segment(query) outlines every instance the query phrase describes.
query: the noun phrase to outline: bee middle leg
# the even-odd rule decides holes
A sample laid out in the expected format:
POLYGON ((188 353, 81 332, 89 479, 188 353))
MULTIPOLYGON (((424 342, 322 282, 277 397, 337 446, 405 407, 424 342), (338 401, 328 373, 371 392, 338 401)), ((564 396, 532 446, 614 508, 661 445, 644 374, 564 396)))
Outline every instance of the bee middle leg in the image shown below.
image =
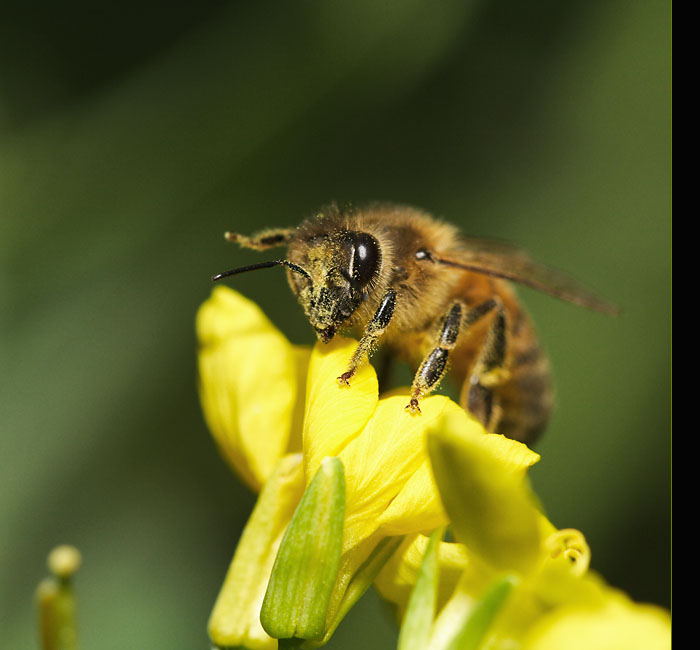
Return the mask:
POLYGON ((463 316, 466 310, 464 304, 458 301, 452 304, 443 320, 436 347, 424 358, 414 378, 410 401, 406 408, 413 413, 420 413, 419 400, 437 387, 445 372, 450 351, 454 348, 462 326, 463 316))
POLYGON ((436 347, 426 356, 418 370, 413 382, 411 398, 406 408, 413 413, 420 413, 419 400, 434 390, 445 374, 450 351, 454 349, 458 337, 461 331, 466 330, 477 321, 495 309, 496 313, 469 379, 469 389, 467 403, 470 412, 486 426, 490 424, 496 410, 493 398, 492 387, 501 382, 508 376, 505 367, 507 344, 505 309, 498 298, 492 298, 467 311, 464 303, 456 302, 451 306, 443 320, 436 347))

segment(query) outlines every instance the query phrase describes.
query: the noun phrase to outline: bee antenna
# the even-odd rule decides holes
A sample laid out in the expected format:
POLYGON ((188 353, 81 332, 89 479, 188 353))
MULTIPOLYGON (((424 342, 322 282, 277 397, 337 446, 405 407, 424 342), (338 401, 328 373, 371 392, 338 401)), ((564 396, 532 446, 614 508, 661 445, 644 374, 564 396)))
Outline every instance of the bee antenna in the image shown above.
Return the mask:
POLYGON ((265 268, 269 268, 280 265, 285 266, 291 270, 302 275, 308 279, 310 279, 309 273, 301 267, 287 260, 273 260, 271 261, 263 262, 233 269, 215 275, 211 278, 214 282, 226 277, 246 272, 265 268))

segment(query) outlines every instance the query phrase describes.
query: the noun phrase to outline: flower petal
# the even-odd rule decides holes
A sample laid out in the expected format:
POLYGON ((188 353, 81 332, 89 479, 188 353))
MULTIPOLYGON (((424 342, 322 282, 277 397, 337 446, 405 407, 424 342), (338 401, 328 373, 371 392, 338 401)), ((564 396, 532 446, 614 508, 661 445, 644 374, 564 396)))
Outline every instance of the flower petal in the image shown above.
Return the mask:
POLYGON ((410 476, 397 496, 391 501, 386 509, 378 518, 379 530, 387 536, 410 534, 420 531, 426 533, 432 529, 448 524, 448 519, 438 495, 429 461, 426 457, 414 473, 410 476))
POLYGON ((541 537, 540 514, 534 504, 534 498, 523 475, 523 468, 535 461, 536 454, 522 449, 523 444, 494 434, 486 434, 481 426, 465 413, 451 410, 428 433, 428 444, 435 477, 444 506, 450 517, 456 538, 496 569, 526 573, 534 568, 539 557, 541 537))
POLYGON ((256 305, 231 289, 222 286, 214 289, 210 297, 198 310, 196 326, 199 343, 199 392, 205 419, 225 459, 251 488, 258 490, 272 472, 277 462, 287 451, 297 395, 299 366, 304 357, 270 322, 256 305))
POLYGON ((414 506, 426 511, 440 511, 439 496, 433 482, 425 480, 413 486, 409 493, 393 508, 392 503, 426 460, 425 434, 427 429, 439 419, 445 409, 450 409, 451 401, 443 396, 433 396, 421 401, 422 414, 416 415, 406 410, 408 395, 395 395, 380 400, 372 417, 360 434, 350 442, 339 455, 346 469, 347 507, 345 549, 350 548, 373 533, 380 525, 391 526, 394 534, 416 533, 429 530, 430 526, 420 516, 416 518, 410 508, 414 506), (424 502, 418 506, 415 499, 418 494, 424 502))
MULTIPOLYGON (((423 429, 418 431, 421 440, 409 444, 422 445, 420 465, 407 479, 397 495, 393 498, 383 513, 378 518, 379 528, 385 535, 402 535, 429 531, 448 522, 433 476, 425 438, 425 431, 438 418, 442 418, 446 413, 453 412, 463 413, 463 409, 454 402, 442 396, 431 396, 421 403, 421 416, 411 417, 411 421, 423 429)), ((407 392, 401 398, 405 404, 411 398, 407 392)), ((405 446, 407 441, 403 440, 401 446, 405 446)))
POLYGON ((281 540, 304 491, 303 465, 300 454, 285 456, 262 489, 254 510, 244 530, 211 614, 208 625, 209 636, 217 647, 244 647, 256 650, 274 650, 278 643, 266 634, 260 622, 260 610, 281 540))
POLYGON ((603 605, 596 607, 568 605, 556 608, 540 618, 523 645, 524 650, 559 650, 563 648, 570 650, 636 650, 640 648, 647 650, 671 650, 671 622, 669 613, 655 606, 635 604, 621 593, 610 590, 610 594, 603 605))
MULTIPOLYGON (((407 604, 411 589, 416 582, 418 570, 429 539, 422 534, 405 538, 401 546, 385 566, 375 580, 375 587, 382 598, 395 604, 401 617, 407 604)), ((440 574, 437 610, 441 610, 452 596, 459 582, 469 586, 470 592, 474 598, 485 589, 493 578, 493 572, 481 562, 475 561, 463 544, 441 541, 438 548, 438 559, 440 574)))
POLYGON ((307 483, 313 478, 325 456, 338 456, 341 450, 360 433, 374 411, 378 400, 378 384, 376 374, 369 362, 362 365, 351 380, 349 387, 339 384, 338 377, 344 373, 357 345, 357 340, 337 337, 329 343, 317 343, 312 352, 309 364, 303 436, 303 444, 307 483))

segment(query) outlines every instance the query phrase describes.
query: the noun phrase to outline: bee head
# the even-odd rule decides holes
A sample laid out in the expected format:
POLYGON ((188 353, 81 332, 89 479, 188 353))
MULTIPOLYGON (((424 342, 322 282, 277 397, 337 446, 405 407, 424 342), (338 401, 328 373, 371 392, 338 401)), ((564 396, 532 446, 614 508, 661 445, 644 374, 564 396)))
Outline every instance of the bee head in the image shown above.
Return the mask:
POLYGON ((382 257, 379 244, 373 236, 365 232, 346 230, 314 237, 306 241, 298 241, 291 245, 288 256, 291 262, 305 270, 309 277, 293 272, 288 273, 290 284, 319 338, 327 342, 342 328, 352 324, 352 318, 361 304, 366 301, 373 289, 381 267, 382 257))

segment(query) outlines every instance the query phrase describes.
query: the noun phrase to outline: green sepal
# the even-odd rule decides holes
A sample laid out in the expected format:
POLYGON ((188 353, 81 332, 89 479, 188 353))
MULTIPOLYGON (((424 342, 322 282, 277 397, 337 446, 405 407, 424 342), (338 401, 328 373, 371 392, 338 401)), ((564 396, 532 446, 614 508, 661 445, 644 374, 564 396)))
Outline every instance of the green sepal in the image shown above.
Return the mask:
MULTIPOLYGON (((335 606, 333 604, 336 594, 333 595, 327 618, 327 627, 323 638, 306 642, 301 646, 303 650, 311 650, 323 646, 328 642, 340 623, 350 610, 366 592, 373 583, 379 573, 392 555, 396 552, 404 538, 400 536, 383 538, 374 548, 369 555, 353 573, 341 598, 337 599, 335 606)), ((343 583, 342 576, 343 569, 342 564, 339 573, 339 582, 343 583)))
POLYGON ((342 547, 342 539, 345 509, 345 481, 343 465, 339 459, 327 456, 322 462, 314 478, 308 486, 294 514, 281 543, 272 571, 261 609, 260 620, 265 631, 275 639, 317 639, 323 637, 326 629, 326 617, 331 596, 337 577, 342 547))
POLYGON ((439 575, 438 560, 438 546, 446 530, 442 527, 433 532, 423 556, 420 568, 409 600, 399 636, 398 645, 398 650, 424 650, 428 646, 436 611, 439 575))

